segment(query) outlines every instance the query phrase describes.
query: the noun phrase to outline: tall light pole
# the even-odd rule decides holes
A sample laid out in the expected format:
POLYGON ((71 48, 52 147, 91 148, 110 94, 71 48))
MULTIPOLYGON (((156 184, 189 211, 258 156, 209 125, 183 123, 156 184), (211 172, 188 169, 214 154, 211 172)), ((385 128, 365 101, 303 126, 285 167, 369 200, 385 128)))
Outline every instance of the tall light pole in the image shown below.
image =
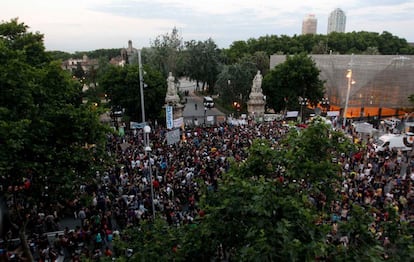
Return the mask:
POLYGON ((204 110, 204 127, 206 124, 206 116, 207 108, 205 105, 204 110))
POLYGON ((145 120, 145 110, 144 101, 143 84, 144 86, 143 79, 142 61, 141 58, 141 51, 142 50, 138 49, 138 56, 139 74, 139 81, 140 87, 141 105, 142 121, 144 124, 145 120))
MULTIPOLYGON (((138 57, 139 75, 140 94, 141 100, 141 109, 142 119, 142 123, 145 123, 145 111, 144 98, 143 85, 144 87, 143 76, 142 64, 141 55, 141 51, 142 50, 138 49, 138 57)), ((146 140, 146 136, 144 134, 144 142, 145 146, 147 144, 146 140)))
POLYGON ((300 111, 300 123, 303 123, 303 106, 307 106, 308 104, 308 99, 306 98, 299 97, 300 111))
POLYGON ((152 213, 153 218, 155 221, 155 212, 154 197, 153 180, 152 171, 151 158, 151 154, 150 154, 152 150, 149 143, 149 135, 151 131, 151 130, 150 126, 146 125, 144 128, 145 140, 146 144, 145 145, 145 154, 147 155, 148 159, 149 176, 150 186, 151 197, 152 213))
POLYGON ((348 108, 349 99, 351 86, 353 84, 355 84, 355 82, 352 78, 352 69, 348 69, 347 75, 346 76, 348 79, 347 91, 345 105, 343 115, 343 127, 345 127, 346 123, 347 116, 346 116, 348 108))
MULTIPOLYGON (((145 127, 144 125, 144 137, 145 153, 148 157, 148 161, 149 175, 151 194, 152 214, 154 221, 155 219, 155 213, 154 198, 154 194, 152 173, 151 158, 151 154, 150 156, 151 149, 149 141, 149 135, 151 131, 151 130, 150 126, 146 125, 145 127)), ((138 55, 139 77, 140 90, 141 102, 142 123, 145 123, 145 113, 144 94, 143 90, 144 86, 143 77, 142 63, 141 56, 141 51, 142 50, 138 49, 138 55)))
POLYGON ((329 103, 329 98, 325 97, 324 96, 321 100, 321 102, 320 102, 323 108, 325 114, 326 113, 327 113, 330 102, 329 103))

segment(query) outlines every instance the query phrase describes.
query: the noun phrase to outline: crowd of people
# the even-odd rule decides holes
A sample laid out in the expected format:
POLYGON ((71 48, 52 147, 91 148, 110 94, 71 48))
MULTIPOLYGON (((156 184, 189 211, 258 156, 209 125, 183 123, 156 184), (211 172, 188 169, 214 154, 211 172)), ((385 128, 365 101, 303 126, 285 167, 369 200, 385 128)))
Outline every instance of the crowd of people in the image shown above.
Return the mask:
MULTIPOLYGON (((348 237, 338 234, 337 229, 337 221, 347 221, 349 218, 349 212, 352 204, 356 203, 361 206, 375 219, 369 227, 369 231, 381 242, 386 250, 392 246, 388 233, 381 222, 391 222, 395 223, 406 222, 410 222, 410 226, 414 226, 414 159, 411 151, 403 151, 386 147, 384 151, 376 151, 376 147, 374 138, 367 137, 365 141, 361 139, 361 134, 358 134, 351 125, 348 130, 349 134, 357 141, 366 145, 361 150, 349 156, 344 155, 340 161, 342 169, 341 199, 336 202, 331 204, 332 220, 333 225, 331 238, 337 240, 347 245, 349 241, 348 237), (394 209, 397 213, 396 220, 392 218, 388 208, 394 209)), ((384 253, 385 259, 388 253, 384 253)))
MULTIPOLYGON (((164 219, 171 225, 177 225, 191 223, 204 214, 197 204, 200 185, 198 181, 203 181, 209 190, 216 190, 219 186, 220 176, 230 168, 229 160, 242 161, 248 156, 245 149, 250 146, 255 138, 262 138, 277 143, 290 129, 280 121, 274 121, 254 124, 250 123, 238 126, 225 123, 214 126, 198 126, 185 130, 179 143, 167 145, 167 130, 160 127, 154 129, 149 138, 151 152, 145 151, 144 135, 141 130, 131 130, 122 136, 112 134, 108 134, 107 153, 115 157, 116 162, 97 171, 95 179, 88 184, 81 185, 78 197, 72 201, 72 211, 79 224, 76 228, 66 228, 55 235, 53 241, 37 243, 39 250, 38 255, 40 260, 46 261, 54 256, 63 256, 77 262, 82 255, 90 257, 113 256, 119 251, 113 249, 113 239, 119 237, 123 229, 139 224, 142 220, 152 220, 154 214, 164 219), (89 199, 89 204, 85 205, 83 199, 89 199)), ((340 200, 330 204, 332 229, 330 237, 332 241, 338 241, 346 245, 349 240, 337 232, 337 220, 347 221, 352 202, 372 206, 372 215, 376 217, 369 229, 385 246, 389 243, 384 228, 379 227, 379 222, 387 220, 389 215, 385 206, 392 205, 398 212, 400 221, 414 221, 414 162, 409 154, 397 151, 387 150, 380 155, 375 152, 372 139, 364 140, 365 147, 351 155, 345 155, 337 161, 342 165, 342 175, 343 179, 340 200)), ((51 228, 43 228, 43 232, 54 230, 55 212, 51 212, 43 219, 49 222, 51 228)), ((360 136, 350 127, 347 131, 353 137, 360 136)))

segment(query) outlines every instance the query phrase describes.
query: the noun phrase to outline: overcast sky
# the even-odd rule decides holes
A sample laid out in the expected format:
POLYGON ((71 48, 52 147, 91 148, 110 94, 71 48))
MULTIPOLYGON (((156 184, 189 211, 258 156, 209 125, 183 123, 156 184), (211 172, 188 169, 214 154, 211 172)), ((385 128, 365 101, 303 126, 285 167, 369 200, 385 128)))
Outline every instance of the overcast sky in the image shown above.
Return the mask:
POLYGON ((0 21, 6 21, 15 18, 29 26, 31 31, 37 31, 44 35, 46 49, 70 52, 79 51, 88 51, 104 48, 121 48, 127 46, 128 40, 132 40, 135 48, 148 47, 156 37, 171 32, 174 26, 179 30, 184 41, 195 40, 204 41, 211 37, 220 48, 227 48, 234 41, 269 35, 286 35, 290 36, 301 34, 302 19, 309 14, 314 14, 318 21, 317 34, 326 34, 329 13, 336 8, 341 8, 347 15, 346 32, 357 31, 382 32, 387 31, 410 42, 414 42, 414 0, 348 0, 344 1, 328 0, 124 0, 72 0, 68 1, 56 0, 0 0, 0 21))

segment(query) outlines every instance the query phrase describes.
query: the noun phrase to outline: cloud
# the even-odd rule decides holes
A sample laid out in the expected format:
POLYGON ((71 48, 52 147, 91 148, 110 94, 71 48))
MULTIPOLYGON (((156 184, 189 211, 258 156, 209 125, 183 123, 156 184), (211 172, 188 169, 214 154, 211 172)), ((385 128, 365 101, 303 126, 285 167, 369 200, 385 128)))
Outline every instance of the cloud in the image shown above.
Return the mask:
POLYGON ((71 50, 91 50, 101 48, 118 48, 126 46, 128 40, 132 40, 135 47, 149 46, 152 39, 170 32, 174 26, 180 30, 184 40, 199 40, 203 41, 211 37, 220 48, 227 47, 234 41, 256 38, 267 35, 289 35, 300 34, 303 17, 312 12, 318 20, 318 33, 325 35, 329 13, 336 8, 341 8, 347 15, 346 31, 372 31, 380 33, 385 30, 393 34, 414 42, 414 32, 410 30, 413 23, 414 0, 350 0, 346 1, 318 0, 307 1, 297 0, 284 1, 264 0, 153 0, 77 0, 67 1, 45 0, 40 1, 18 0, 3 0, 0 4, 0 17, 5 20, 17 17, 34 31, 39 31, 45 35, 45 44, 48 49, 71 50))

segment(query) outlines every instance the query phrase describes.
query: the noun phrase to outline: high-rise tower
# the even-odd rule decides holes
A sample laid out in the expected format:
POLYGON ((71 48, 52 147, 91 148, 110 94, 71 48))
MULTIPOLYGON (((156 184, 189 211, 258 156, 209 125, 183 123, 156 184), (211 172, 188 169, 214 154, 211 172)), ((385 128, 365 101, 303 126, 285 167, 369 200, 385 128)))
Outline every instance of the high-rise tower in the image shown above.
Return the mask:
POLYGON ((317 20, 314 14, 309 14, 303 19, 302 28, 302 34, 316 34, 317 32, 317 20))
POLYGON ((345 32, 346 18, 345 12, 338 8, 337 8, 331 12, 328 19, 328 23, 327 34, 331 33, 332 32, 338 32, 343 33, 345 32))

